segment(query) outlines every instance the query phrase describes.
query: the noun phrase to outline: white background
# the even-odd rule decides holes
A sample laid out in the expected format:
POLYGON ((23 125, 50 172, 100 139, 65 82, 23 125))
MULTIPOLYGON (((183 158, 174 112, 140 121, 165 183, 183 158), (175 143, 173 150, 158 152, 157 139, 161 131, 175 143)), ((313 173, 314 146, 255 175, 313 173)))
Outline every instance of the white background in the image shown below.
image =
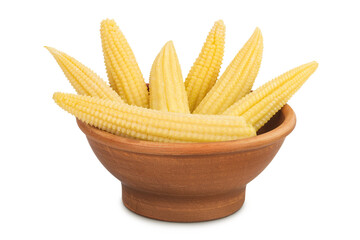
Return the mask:
POLYGON ((0 1, 0 102, 1 106, 0 199, 0 239, 232 239, 359 239, 360 213, 360 159, 359 155, 360 63, 360 9, 356 1, 247 1, 153 1, 0 1), (99 32, 100 21, 105 18, 114 18, 127 38, 136 56, 143 74, 147 78, 153 60, 165 41, 174 40, 184 75, 186 76, 202 45, 214 21, 222 18, 227 26, 225 54, 222 72, 256 27, 261 27, 264 39, 264 56, 255 87, 296 66, 314 60, 319 61, 319 69, 289 102, 297 114, 297 125, 273 161, 264 172, 248 185, 245 203, 241 210, 229 217, 220 220, 191 224, 167 223, 141 217, 127 210, 121 203, 121 184, 101 165, 92 152, 83 134, 78 128, 73 117, 60 109, 51 99, 54 91, 74 92, 54 60, 43 46, 48 45, 64 51, 78 59, 106 79, 99 32))

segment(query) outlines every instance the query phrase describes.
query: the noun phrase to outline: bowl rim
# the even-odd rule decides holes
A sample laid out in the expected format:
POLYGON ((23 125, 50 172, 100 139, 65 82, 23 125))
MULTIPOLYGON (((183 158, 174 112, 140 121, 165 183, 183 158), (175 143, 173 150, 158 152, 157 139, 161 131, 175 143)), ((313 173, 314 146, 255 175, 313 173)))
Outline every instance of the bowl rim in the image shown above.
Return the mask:
POLYGON ((223 153, 228 153, 251 150, 264 147, 284 139, 295 128, 296 122, 296 115, 292 108, 287 104, 280 110, 284 118, 282 123, 277 127, 269 131, 253 137, 236 140, 217 142, 195 143, 170 143, 154 142, 150 141, 133 139, 119 136, 112 134, 89 125, 77 119, 77 123, 82 132, 86 135, 89 140, 95 141, 120 150, 145 154, 166 155, 205 155, 223 153))

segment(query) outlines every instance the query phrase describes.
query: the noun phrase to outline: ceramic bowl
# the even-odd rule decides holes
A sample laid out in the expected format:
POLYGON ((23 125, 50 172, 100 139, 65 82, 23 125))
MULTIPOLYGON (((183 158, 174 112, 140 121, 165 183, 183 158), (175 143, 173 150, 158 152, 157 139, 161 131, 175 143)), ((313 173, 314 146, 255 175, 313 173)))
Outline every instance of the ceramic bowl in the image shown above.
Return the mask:
POLYGON ((93 151, 104 167, 122 183, 122 199, 125 206, 132 211, 143 216, 166 221, 185 222, 192 222, 203 221, 221 218, 229 215, 240 209, 244 202, 246 185, 264 170, 277 153, 287 135, 294 129, 296 121, 295 112, 286 104, 259 132, 257 136, 245 139, 223 142, 201 143, 162 143, 138 140, 116 136, 88 125, 78 120, 78 125, 86 136, 93 151))

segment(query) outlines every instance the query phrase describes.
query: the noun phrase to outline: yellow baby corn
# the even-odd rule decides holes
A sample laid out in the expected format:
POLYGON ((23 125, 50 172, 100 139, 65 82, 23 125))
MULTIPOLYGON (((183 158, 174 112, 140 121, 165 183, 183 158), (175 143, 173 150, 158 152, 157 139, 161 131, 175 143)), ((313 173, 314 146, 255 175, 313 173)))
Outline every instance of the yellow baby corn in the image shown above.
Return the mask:
POLYGON ((222 112, 238 100, 244 96, 250 91, 259 69, 262 57, 263 45, 263 40, 261 32, 257 27, 253 34, 244 46, 235 57, 222 75, 193 112, 193 113, 204 114, 218 114, 222 112))
POLYGON ((74 88, 78 94, 85 95, 107 99, 119 102, 124 102, 121 98, 111 87, 107 85, 105 81, 101 79, 98 75, 75 59, 68 55, 62 52, 50 47, 46 47, 53 56, 74 88))
POLYGON ((182 75, 180 66, 176 52, 172 41, 168 41, 165 45, 161 50, 159 54, 156 58, 153 64, 151 71, 149 84, 150 90, 150 108, 163 111, 175 112, 184 113, 189 113, 189 106, 182 75))
POLYGON ((318 64, 315 62, 311 62, 293 69, 266 83, 254 91, 250 93, 223 112, 224 115, 243 116, 248 122, 254 126, 256 130, 260 129, 277 111, 281 109, 291 97, 305 82, 317 68, 318 64))
POLYGON ((214 25, 209 33, 200 53, 198 57, 192 67, 185 81, 185 87, 187 92, 189 104, 190 111, 192 112, 198 105, 215 83, 218 77, 224 53, 225 37, 225 26, 222 20, 218 20, 214 25))
POLYGON ((166 142, 208 142, 232 140, 237 139, 254 136, 256 135, 255 129, 245 121, 243 117, 232 116, 210 115, 200 115, 166 112, 143 108, 115 102, 108 100, 80 95, 60 93, 55 93, 53 98, 58 105, 65 110, 74 115, 80 120, 98 128, 117 135, 146 140, 166 142))
POLYGON ((126 39, 116 24, 114 20, 108 20, 108 19, 101 22, 101 35, 104 58, 108 76, 111 87, 119 94, 126 103, 133 105, 144 107, 148 107, 148 103, 149 99, 148 92, 143 76, 137 63, 134 55, 126 39))

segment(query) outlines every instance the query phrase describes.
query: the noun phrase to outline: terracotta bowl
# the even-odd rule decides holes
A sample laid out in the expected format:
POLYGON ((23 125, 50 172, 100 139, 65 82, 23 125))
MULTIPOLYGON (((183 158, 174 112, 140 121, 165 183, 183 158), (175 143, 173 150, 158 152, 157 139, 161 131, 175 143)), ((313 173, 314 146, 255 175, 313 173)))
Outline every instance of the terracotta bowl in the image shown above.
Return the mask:
POLYGON ((99 160, 109 172, 122 182, 122 199, 125 206, 135 213, 151 218, 168 221, 183 222, 192 222, 203 221, 221 218, 229 215, 240 209, 244 202, 246 185, 264 170, 277 153, 285 138, 295 127, 296 119, 294 111, 287 104, 259 131, 257 136, 241 140, 207 143, 161 143, 137 140, 116 136, 85 124, 78 120, 78 125, 86 136, 91 147, 99 160))

